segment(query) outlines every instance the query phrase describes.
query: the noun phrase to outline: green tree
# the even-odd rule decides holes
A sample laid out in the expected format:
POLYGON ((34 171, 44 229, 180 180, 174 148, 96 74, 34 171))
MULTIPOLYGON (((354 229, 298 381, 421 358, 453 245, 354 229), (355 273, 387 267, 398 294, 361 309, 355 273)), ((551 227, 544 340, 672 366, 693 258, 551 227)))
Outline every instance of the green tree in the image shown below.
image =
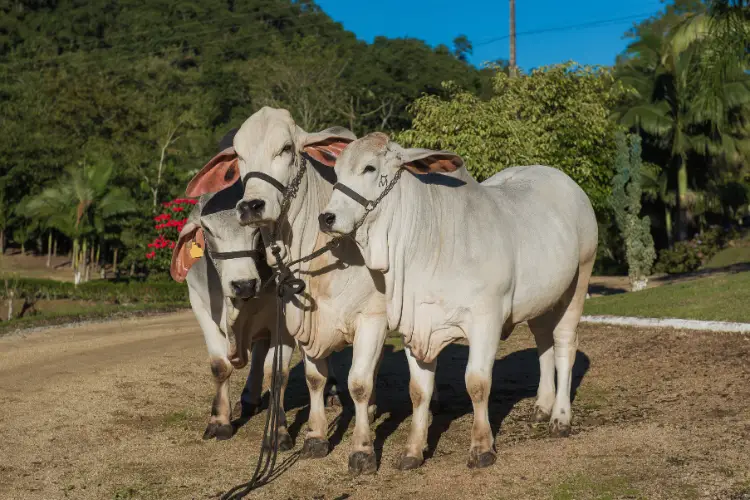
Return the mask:
POLYGON ((113 187, 110 183, 113 171, 113 163, 105 159, 100 159, 93 161, 84 161, 76 167, 68 169, 67 174, 52 186, 46 188, 26 204, 26 211, 30 217, 40 220, 46 220, 49 226, 54 227, 73 240, 73 265, 76 281, 80 281, 81 273, 80 265, 86 258, 87 238, 104 234, 106 220, 135 210, 135 205, 126 189, 119 187, 113 187))
POLYGON ((612 181, 612 194, 610 200, 618 227, 625 243, 629 277, 632 291, 638 291, 644 289, 647 284, 647 280, 656 257, 653 240, 650 231, 650 221, 647 216, 641 217, 642 178, 641 139, 638 135, 632 134, 627 138, 623 132, 618 132, 615 139, 617 150, 615 165, 616 174, 612 181))
POLYGON ((473 51, 473 46, 469 39, 464 35, 458 35, 453 41, 454 48, 453 52, 456 57, 460 60, 466 62, 468 61, 468 56, 472 55, 473 51))
POLYGON ((467 160, 467 167, 477 179, 482 180, 507 167, 515 165, 544 164, 559 168, 571 176, 586 191, 600 216, 607 209, 614 159, 614 133, 618 126, 607 117, 624 95, 608 70, 569 63, 536 70, 513 79, 501 71, 494 76, 494 91, 491 99, 483 100, 471 93, 448 84, 449 98, 434 95, 421 97, 410 108, 414 116, 412 129, 396 135, 397 140, 408 146, 454 150, 467 160))
POLYGON ((689 156, 694 153, 707 157, 718 157, 730 162, 737 162, 747 146, 742 128, 744 120, 742 113, 733 118, 750 100, 750 88, 747 75, 735 72, 734 79, 724 81, 719 94, 712 93, 713 87, 704 87, 696 77, 706 48, 698 45, 686 46, 680 51, 676 50, 670 30, 684 17, 672 14, 672 26, 655 24, 640 30, 638 39, 629 45, 625 55, 618 63, 617 78, 632 90, 631 97, 613 116, 623 125, 649 134, 667 153, 668 158, 663 166, 672 180, 668 183, 675 187, 677 212, 676 237, 680 241, 687 238, 691 211, 696 208, 701 195, 690 188, 689 169, 689 156))

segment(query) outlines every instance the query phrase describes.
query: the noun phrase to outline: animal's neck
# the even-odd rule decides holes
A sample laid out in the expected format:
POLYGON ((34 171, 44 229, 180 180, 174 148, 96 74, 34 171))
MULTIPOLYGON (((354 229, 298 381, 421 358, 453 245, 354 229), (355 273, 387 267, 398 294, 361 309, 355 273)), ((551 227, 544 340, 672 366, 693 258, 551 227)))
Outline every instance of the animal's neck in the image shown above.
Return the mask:
POLYGON ((374 228, 377 233, 376 239, 381 240, 387 236, 388 270, 385 274, 389 329, 403 328, 410 329, 413 325, 416 294, 427 295, 431 293, 430 286, 440 266, 453 259, 454 251, 461 243, 457 240, 455 215, 462 210, 455 210, 464 203, 461 194, 454 189, 422 183, 410 174, 405 173, 394 191, 395 197, 389 201, 389 211, 392 215, 391 221, 377 222, 374 228))
POLYGON ((318 216, 327 204, 332 192, 332 185, 328 182, 318 173, 310 162, 303 158, 302 162, 306 162, 305 169, 298 193, 291 202, 287 219, 288 223, 287 230, 283 231, 284 237, 284 243, 289 249, 292 260, 308 255, 314 251, 319 232, 318 216))

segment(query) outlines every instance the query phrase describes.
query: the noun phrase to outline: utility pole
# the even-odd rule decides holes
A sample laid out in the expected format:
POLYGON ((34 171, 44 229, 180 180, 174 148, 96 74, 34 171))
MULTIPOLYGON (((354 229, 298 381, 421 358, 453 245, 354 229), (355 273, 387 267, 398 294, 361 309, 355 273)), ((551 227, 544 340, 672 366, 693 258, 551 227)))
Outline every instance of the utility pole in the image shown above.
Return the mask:
POLYGON ((509 16, 510 20, 510 54, 509 67, 511 76, 515 76, 516 72, 516 37, 515 14, 515 0, 510 0, 510 12, 509 16))

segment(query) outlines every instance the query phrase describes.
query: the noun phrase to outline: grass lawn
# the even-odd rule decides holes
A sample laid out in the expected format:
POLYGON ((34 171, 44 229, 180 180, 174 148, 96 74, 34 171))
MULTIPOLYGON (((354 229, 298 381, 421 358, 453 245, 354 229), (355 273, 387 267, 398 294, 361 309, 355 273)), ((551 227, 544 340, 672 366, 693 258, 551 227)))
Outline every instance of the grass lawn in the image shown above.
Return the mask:
POLYGON ((741 272, 734 274, 725 274, 697 279, 675 284, 670 284, 637 292, 619 294, 593 298, 586 301, 584 315, 607 315, 710 320, 723 321, 750 322, 750 272, 741 272))
POLYGON ((82 321, 118 318, 163 312, 169 312, 181 309, 186 309, 186 305, 177 303, 140 303, 131 305, 101 304, 86 306, 72 304, 67 307, 59 307, 51 311, 0 322, 0 335, 35 327, 60 325, 82 321))
POLYGON ((704 267, 706 269, 715 269, 743 263, 750 263, 750 245, 745 246, 731 247, 723 249, 719 252, 706 263, 704 267))

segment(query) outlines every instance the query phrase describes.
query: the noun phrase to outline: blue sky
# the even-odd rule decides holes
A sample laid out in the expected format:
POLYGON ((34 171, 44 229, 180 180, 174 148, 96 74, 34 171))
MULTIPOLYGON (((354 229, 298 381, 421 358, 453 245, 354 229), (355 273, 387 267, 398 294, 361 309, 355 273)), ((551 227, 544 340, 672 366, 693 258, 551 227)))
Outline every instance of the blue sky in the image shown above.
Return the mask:
MULTIPOLYGON (((664 4, 658 0, 576 0, 572 1, 550 0, 516 0, 517 57, 519 66, 525 70, 544 65, 572 60, 584 64, 611 65, 628 42, 621 36, 635 22, 646 18, 662 9, 664 4), (523 32, 616 20, 594 26, 524 35, 523 32)), ((470 61, 478 66, 485 61, 508 57, 509 8, 507 0, 377 0, 317 0, 318 4, 335 20, 364 40, 371 41, 376 36, 421 38, 432 45, 443 43, 452 48, 452 41, 458 34, 465 34, 475 46, 470 61), (493 42, 497 37, 507 37, 493 42)))

